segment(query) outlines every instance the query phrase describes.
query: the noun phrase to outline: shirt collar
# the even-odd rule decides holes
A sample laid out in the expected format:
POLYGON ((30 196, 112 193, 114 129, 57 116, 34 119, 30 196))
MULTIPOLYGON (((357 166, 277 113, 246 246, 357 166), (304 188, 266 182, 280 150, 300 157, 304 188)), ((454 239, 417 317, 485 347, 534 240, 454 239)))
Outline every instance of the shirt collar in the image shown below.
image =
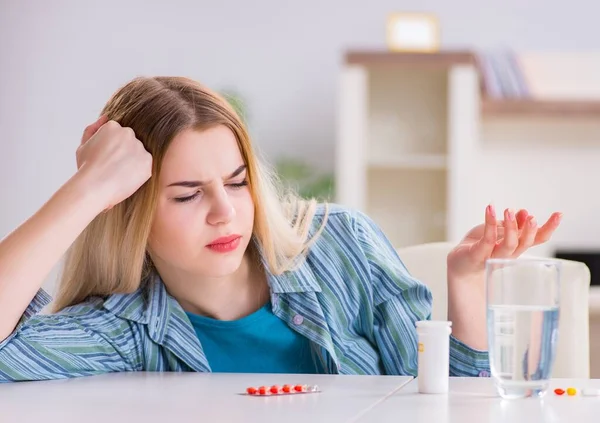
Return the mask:
POLYGON ((318 283, 316 278, 306 260, 305 260, 294 269, 286 271, 278 275, 267 272, 267 278, 271 291, 278 294, 285 293, 321 292, 322 288, 318 283))
POLYGON ((104 303, 104 308, 108 310, 112 313, 122 318, 144 324, 149 324, 155 321, 162 321, 163 325, 151 324, 159 333, 163 333, 169 316, 169 300, 175 300, 170 298, 160 277, 154 273, 142 282, 141 286, 133 293, 123 294, 112 294, 104 303))
POLYGON ((270 268, 265 258, 264 254, 260 254, 262 265, 265 270, 267 277, 267 281, 272 293, 276 294, 287 293, 320 292, 322 289, 313 272, 310 261, 312 256, 308 254, 298 257, 296 264, 293 268, 279 274, 272 273, 269 269, 270 268))

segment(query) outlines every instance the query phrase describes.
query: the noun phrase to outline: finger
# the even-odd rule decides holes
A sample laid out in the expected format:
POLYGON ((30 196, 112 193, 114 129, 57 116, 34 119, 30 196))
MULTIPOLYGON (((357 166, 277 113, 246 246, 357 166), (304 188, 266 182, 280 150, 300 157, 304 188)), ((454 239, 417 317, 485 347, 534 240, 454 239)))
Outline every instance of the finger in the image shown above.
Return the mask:
POLYGON ((526 209, 520 209, 516 214, 517 228, 518 226, 519 231, 522 231, 527 223, 528 223, 528 219, 529 215, 526 209))
MULTIPOLYGON (((522 232, 524 227, 527 223, 528 218, 531 216, 526 209, 521 209, 516 213, 516 217, 519 236, 522 232)), ((498 232, 498 241, 503 240, 504 236, 504 232, 505 220, 497 220, 498 232)))
POLYGON ((558 227, 562 219, 562 213, 553 213, 546 223, 540 227, 537 232, 535 240, 533 245, 537 245, 545 242, 549 240, 554 232, 558 227))
POLYGON ((503 238, 496 246, 493 252, 493 257, 510 257, 518 246, 519 239, 517 223, 515 214, 512 209, 506 209, 504 213, 505 217, 504 222, 504 231, 503 238))
POLYGON ((85 144, 108 120, 108 119, 107 115, 101 115, 98 119, 98 120, 91 124, 86 127, 83 133, 81 141, 81 145, 85 144))
POLYGON ((519 239, 519 243, 515 251, 513 252, 512 257, 514 258, 518 257, 526 251, 533 246, 538 229, 537 224, 535 217, 531 215, 532 216, 528 216, 526 223, 524 224, 523 231, 519 239))
POLYGON ((497 232, 497 226, 495 209, 492 205, 488 205, 485 214, 485 223, 483 237, 473 244, 471 251, 476 258, 476 259, 481 261, 490 257, 496 244, 497 232))

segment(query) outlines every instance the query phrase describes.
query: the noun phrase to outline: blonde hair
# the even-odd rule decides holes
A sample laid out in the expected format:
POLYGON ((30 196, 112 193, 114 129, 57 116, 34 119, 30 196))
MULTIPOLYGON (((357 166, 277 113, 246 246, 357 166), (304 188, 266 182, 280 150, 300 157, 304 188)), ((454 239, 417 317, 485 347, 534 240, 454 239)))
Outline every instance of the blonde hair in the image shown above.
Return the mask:
POLYGON ((309 240, 309 235, 317 204, 315 200, 303 200, 293 195, 283 196, 273 172, 260 163, 252 147, 248 133, 236 112, 224 98, 195 81, 181 77, 139 77, 120 88, 107 103, 102 112, 125 127, 130 127, 153 157, 153 176, 133 195, 108 211, 97 216, 76 240, 67 253, 54 307, 56 311, 81 302, 92 296, 107 296, 117 293, 130 293, 136 290, 153 269, 147 246, 158 195, 158 180, 164 156, 173 138, 185 129, 204 130, 217 125, 224 125, 234 133, 247 168, 249 187, 255 207, 253 237, 257 248, 271 273, 278 274, 293 269, 300 261, 325 225, 326 216, 317 232, 309 240))

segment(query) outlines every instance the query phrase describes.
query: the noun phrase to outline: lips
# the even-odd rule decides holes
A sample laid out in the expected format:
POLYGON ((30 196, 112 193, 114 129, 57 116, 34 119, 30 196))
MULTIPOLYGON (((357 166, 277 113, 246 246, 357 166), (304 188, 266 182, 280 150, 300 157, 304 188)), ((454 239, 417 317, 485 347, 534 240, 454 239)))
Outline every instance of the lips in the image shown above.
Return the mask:
POLYGON ((240 235, 234 234, 216 239, 207 245, 209 247, 221 245, 230 243, 241 237, 240 235))
POLYGON ((226 253, 231 252, 237 249, 240 244, 241 236, 239 235, 232 235, 230 236, 222 237, 215 240, 210 244, 207 245, 207 248, 212 251, 218 253, 226 253))

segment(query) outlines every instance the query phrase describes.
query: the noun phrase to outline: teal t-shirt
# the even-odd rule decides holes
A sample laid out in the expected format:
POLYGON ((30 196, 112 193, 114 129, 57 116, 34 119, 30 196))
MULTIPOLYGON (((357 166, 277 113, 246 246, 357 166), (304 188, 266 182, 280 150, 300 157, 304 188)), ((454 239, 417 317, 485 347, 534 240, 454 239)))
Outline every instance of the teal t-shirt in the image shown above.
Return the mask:
POLYGON ((186 313, 192 324, 203 348, 209 364, 213 372, 257 373, 321 373, 319 360, 312 350, 309 340, 293 330, 273 313, 269 302, 259 310, 241 319, 232 321, 222 321, 190 313, 186 313))

